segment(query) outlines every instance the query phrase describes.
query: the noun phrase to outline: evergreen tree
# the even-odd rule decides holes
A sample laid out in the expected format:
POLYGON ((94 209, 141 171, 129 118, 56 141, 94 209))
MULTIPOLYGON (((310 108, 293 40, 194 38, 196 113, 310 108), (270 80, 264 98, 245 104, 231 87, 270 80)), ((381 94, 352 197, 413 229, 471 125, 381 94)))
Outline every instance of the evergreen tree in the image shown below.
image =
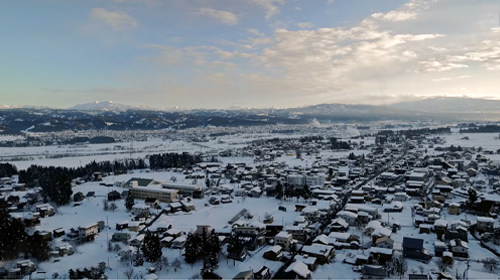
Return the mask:
POLYGON ((213 229, 208 239, 208 251, 206 254, 205 259, 207 263, 206 267, 207 267, 210 272, 212 272, 216 269, 218 268, 219 256, 219 255, 221 251, 221 244, 219 239, 217 235, 213 229))
POLYGON ((132 211, 131 210, 133 207, 135 203, 134 198, 131 192, 129 191, 127 196, 125 200, 125 206, 128 211, 132 211))
POLYGON ((147 231, 145 235, 143 244, 141 248, 141 250, 143 254, 146 261, 153 263, 160 259, 162 255, 161 247, 160 244, 160 240, 157 234, 154 234, 149 231, 147 231))
POLYGON ((38 233, 33 234, 35 235, 29 237, 28 240, 28 250, 30 254, 31 255, 36 259, 39 261, 45 261, 49 259, 50 255, 50 246, 48 240, 44 239, 43 236, 38 233))
POLYGON ((24 223, 18 219, 13 219, 10 215, 7 209, 7 205, 6 201, 2 199, 0 203, 0 260, 9 260, 17 258, 19 254, 22 250, 26 244, 26 231, 24 223))
POLYGON ((186 239, 184 255, 186 263, 192 265, 198 260, 199 256, 199 250, 200 244, 198 241, 198 236, 194 234, 190 233, 189 233, 186 239))

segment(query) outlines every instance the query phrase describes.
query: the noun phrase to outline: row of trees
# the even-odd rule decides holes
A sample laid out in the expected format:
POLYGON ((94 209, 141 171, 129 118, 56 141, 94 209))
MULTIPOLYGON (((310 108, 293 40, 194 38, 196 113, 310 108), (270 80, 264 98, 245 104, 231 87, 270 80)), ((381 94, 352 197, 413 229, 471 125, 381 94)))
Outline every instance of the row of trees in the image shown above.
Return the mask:
POLYGON ((192 265, 201 259, 203 262, 203 266, 201 272, 202 277, 206 272, 212 272, 218 268, 219 256, 220 255, 222 246, 218 237, 214 230, 209 234, 204 231, 201 235, 192 233, 188 234, 185 246, 185 253, 184 255, 186 263, 192 265))
POLYGON ((460 129, 460 133, 499 133, 500 131, 500 126, 498 125, 485 125, 483 126, 478 126, 465 129, 460 129))
POLYGON ((36 233, 32 235, 27 234, 26 227, 21 219, 14 219, 9 214, 6 201, 0 199, 0 261, 11 260, 18 258, 20 253, 31 256, 40 261, 44 261, 49 258, 50 250, 49 242, 43 238, 40 234, 36 233))
POLYGON ((149 164, 150 168, 154 170, 170 168, 178 168, 182 167, 191 166, 202 161, 201 156, 197 155, 192 155, 187 152, 183 152, 182 154, 172 153, 155 154, 149 156, 149 164))
POLYGON ((342 141, 337 139, 336 137, 332 137, 331 139, 330 137, 331 149, 336 150, 350 150, 351 148, 351 146, 349 142, 342 141))

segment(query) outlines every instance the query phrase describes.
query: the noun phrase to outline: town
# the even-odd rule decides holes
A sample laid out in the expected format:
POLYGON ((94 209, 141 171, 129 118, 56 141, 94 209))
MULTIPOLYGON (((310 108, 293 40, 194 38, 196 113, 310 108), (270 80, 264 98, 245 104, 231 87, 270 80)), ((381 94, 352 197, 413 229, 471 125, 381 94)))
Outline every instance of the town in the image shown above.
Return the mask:
POLYGON ((268 129, 257 128, 251 133, 223 131, 211 138, 192 130, 168 140, 163 133, 151 146, 146 137, 144 146, 154 147, 127 158, 128 147, 119 143, 95 144, 125 150, 121 159, 95 162, 69 169, 58 166, 33 165, 22 169, 16 166, 17 161, 0 163, 1 227, 2 259, 0 266, 0 277, 9 279, 367 279, 498 279, 500 248, 500 154, 497 135, 489 133, 467 133, 456 127, 358 129, 346 126, 339 130, 328 128, 289 126, 281 132, 258 136, 268 129), (178 141, 173 151, 158 146, 169 141, 178 141), (284 133, 293 128, 294 134, 284 133))

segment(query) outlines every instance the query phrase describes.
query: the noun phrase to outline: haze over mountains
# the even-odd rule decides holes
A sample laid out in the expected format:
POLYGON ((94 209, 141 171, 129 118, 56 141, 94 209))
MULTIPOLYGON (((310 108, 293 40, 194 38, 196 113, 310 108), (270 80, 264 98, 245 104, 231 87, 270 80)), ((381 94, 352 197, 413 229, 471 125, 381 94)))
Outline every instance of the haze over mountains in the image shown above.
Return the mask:
POLYGON ((142 107, 125 105, 109 101, 80 104, 67 109, 32 107, 0 106, 0 133, 5 134, 19 133, 24 131, 41 132, 72 130, 106 129, 111 130, 137 130, 182 129, 209 126, 245 126, 287 124, 306 124, 318 121, 322 123, 351 122, 363 123, 375 121, 498 121, 500 117, 500 101, 492 100, 460 98, 435 98, 417 101, 401 103, 386 106, 356 105, 344 104, 323 104, 294 108, 263 108, 259 109, 245 108, 209 109, 193 109, 174 107, 166 109, 162 108, 142 107))

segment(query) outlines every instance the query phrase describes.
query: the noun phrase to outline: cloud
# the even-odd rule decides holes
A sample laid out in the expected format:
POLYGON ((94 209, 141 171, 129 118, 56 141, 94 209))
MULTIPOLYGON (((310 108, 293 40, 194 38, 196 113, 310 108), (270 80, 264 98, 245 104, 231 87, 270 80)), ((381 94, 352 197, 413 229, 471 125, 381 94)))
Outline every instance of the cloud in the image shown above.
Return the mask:
POLYGON ((160 5, 162 3, 158 0, 112 0, 112 2, 119 3, 137 4, 144 4, 151 7, 160 5))
POLYGON ((414 19, 415 19, 417 15, 418 14, 414 12, 402 11, 391 11, 387 13, 376 13, 371 15, 372 18, 378 19, 386 21, 396 22, 409 20, 414 19))
POLYGON ((439 78, 431 80, 434 82, 439 82, 453 80, 450 78, 445 78, 447 77, 443 78, 439 78))
POLYGON ((278 6, 276 5, 278 4, 282 5, 285 4, 285 0, 251 0, 251 2, 263 8, 266 12, 265 19, 270 19, 279 14, 280 10, 278 6))
POLYGON ((456 69, 465 68, 469 68, 469 66, 465 64, 455 63, 449 62, 445 60, 443 61, 439 61, 432 59, 433 60, 423 61, 419 62, 419 64, 417 68, 417 72, 442 72, 456 69))
POLYGON ((327 3, 328 4, 332 4, 336 1, 334 0, 328 0, 327 3))
POLYGON ((104 21, 110 25, 111 25, 114 30, 121 30, 138 27, 138 22, 131 16, 124 12, 110 12, 102 8, 94 8, 91 12, 91 18, 104 21))
POLYGON ((223 11, 217 10, 210 8, 200 8, 198 12, 199 15, 207 15, 221 22, 222 23, 229 25, 234 25, 238 23, 238 16, 235 14, 231 12, 227 11, 223 11))
POLYGON ((297 25, 299 28, 308 29, 312 28, 315 26, 310 22, 301 22, 297 23, 297 25))
POLYGON ((294 8, 296 11, 300 11, 302 9, 300 7, 296 7, 294 8))
POLYGON ((256 29, 248 29, 247 31, 252 34, 256 36, 261 36, 259 37, 265 36, 265 34, 261 32, 256 29))

